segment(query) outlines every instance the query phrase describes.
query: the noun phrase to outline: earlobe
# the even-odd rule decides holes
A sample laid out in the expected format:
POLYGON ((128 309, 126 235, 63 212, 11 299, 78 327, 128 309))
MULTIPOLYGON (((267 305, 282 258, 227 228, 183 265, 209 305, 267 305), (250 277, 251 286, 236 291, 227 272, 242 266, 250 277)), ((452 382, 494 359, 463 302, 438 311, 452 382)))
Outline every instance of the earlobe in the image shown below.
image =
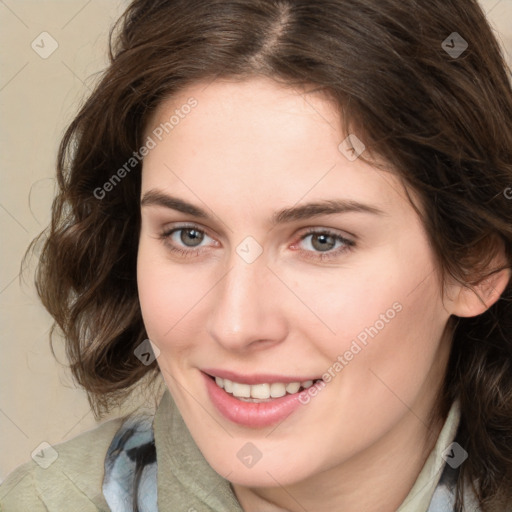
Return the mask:
POLYGON ((508 267, 487 276, 474 284, 465 286, 461 284, 457 286, 458 290, 454 293, 455 297, 451 299, 450 313, 456 316, 463 317, 472 317, 477 316, 483 313, 488 309, 498 300, 509 283, 511 278, 511 272, 508 267))

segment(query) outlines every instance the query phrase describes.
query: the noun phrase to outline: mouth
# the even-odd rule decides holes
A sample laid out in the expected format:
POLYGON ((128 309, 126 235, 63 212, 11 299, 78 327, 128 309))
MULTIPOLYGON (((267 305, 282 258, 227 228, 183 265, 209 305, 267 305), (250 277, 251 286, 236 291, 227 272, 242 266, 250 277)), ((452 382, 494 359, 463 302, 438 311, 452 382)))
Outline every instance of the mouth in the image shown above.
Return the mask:
POLYGON ((272 401, 274 399, 283 397, 287 395, 293 395, 298 394, 314 385, 323 379, 308 380, 289 382, 288 383, 282 382, 266 382, 255 384, 240 383, 226 378, 216 377, 208 375, 215 383, 219 387, 232 396, 240 401, 252 403, 263 403, 272 401))
POLYGON ((307 414, 295 412, 300 409, 305 410, 304 404, 310 402, 302 400, 302 394, 323 380, 311 378, 305 380, 272 375, 250 376, 221 371, 209 372, 201 371, 206 387, 207 394, 212 404, 224 418, 241 426, 254 429, 267 427, 283 421, 293 413, 298 414, 307 414))

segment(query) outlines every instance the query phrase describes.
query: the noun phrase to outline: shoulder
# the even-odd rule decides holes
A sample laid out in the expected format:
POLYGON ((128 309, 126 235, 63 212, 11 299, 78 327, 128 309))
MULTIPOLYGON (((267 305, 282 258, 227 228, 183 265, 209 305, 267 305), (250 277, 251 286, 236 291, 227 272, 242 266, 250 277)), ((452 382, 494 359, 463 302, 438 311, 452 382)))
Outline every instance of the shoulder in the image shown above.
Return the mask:
POLYGON ((10 473, 0 487, 0 512, 39 512, 76 510, 95 512, 99 510, 109 510, 102 494, 102 485, 104 473, 105 457, 114 437, 122 425, 125 418, 118 418, 106 422, 65 442, 44 448, 39 454, 35 454, 35 459, 23 464, 10 473))

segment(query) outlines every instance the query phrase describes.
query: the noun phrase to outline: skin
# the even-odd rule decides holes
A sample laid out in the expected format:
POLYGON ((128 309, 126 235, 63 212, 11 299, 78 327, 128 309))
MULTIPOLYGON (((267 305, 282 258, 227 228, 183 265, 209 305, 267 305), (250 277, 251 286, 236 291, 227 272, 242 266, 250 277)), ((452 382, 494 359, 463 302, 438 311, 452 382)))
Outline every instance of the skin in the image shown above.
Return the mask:
POLYGON ((473 315, 479 308, 455 285, 444 291, 434 271, 437 266, 424 229, 395 175, 379 170, 359 158, 351 162, 337 148, 345 138, 333 105, 319 93, 303 93, 261 77, 241 82, 222 80, 196 84, 161 104, 148 124, 147 135, 193 95, 199 104, 144 158, 141 197, 154 190, 179 198, 207 210, 212 219, 200 218, 158 205, 143 205, 138 261, 138 282, 140 302, 148 335, 161 351, 157 360, 166 383, 194 439, 209 463, 220 475, 228 475, 243 509, 250 512, 329 510, 390 512, 396 510, 410 491, 443 425, 442 417, 429 429, 427 421, 446 368, 450 345, 447 321, 452 314, 473 315), (359 333, 372 325, 397 302, 403 309, 311 400, 276 427, 256 429, 235 425, 223 417, 210 402, 199 368, 223 368, 244 374, 321 375, 346 351, 359 333), (271 227, 271 215, 279 209, 327 199, 352 199, 379 209, 383 213, 349 212, 307 218, 271 227), (330 229, 356 244, 322 262, 312 236, 300 240, 307 228, 330 229), (162 232, 191 222, 206 234, 200 244, 200 254, 180 239, 181 231, 162 241, 162 232), (247 441, 255 444, 264 456, 250 469, 241 464, 236 454, 247 441), (250 235, 264 251, 250 264, 236 253, 237 246, 250 235), (187 256, 171 251, 171 245, 189 251, 187 256))

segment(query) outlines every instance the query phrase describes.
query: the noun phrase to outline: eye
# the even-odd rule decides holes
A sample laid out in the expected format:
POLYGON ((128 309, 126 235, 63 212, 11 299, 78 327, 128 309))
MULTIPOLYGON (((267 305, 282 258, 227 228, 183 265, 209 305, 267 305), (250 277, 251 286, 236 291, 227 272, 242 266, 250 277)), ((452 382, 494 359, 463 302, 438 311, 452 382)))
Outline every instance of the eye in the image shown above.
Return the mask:
POLYGON ((171 251, 187 256, 197 256, 202 250, 202 242, 209 239, 216 244, 218 243, 205 233, 205 231, 194 225, 188 225, 186 226, 172 227, 174 228, 164 231, 160 236, 160 238, 171 251))
POLYGON ((305 253, 305 257, 315 259, 325 260, 334 258, 349 250, 355 246, 355 242, 333 231, 325 229, 312 229, 301 236, 300 240, 291 247, 294 248, 301 245, 307 247, 301 251, 305 253))

